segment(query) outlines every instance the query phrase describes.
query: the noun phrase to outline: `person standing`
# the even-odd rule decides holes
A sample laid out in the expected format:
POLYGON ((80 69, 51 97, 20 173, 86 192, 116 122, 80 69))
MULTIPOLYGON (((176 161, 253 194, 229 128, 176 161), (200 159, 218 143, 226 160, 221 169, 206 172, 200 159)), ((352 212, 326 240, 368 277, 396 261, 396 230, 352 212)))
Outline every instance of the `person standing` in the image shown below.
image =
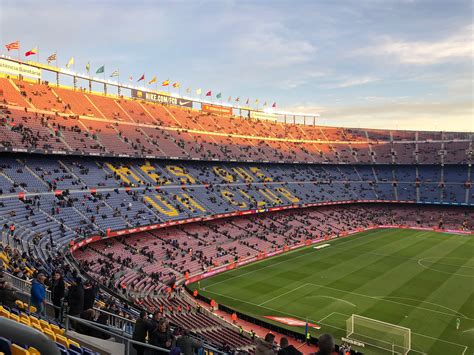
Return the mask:
POLYGON ((59 319, 59 317, 61 309, 61 302, 64 297, 65 291, 65 285, 64 280, 59 270, 56 270, 53 275, 52 281, 51 284, 51 294, 52 302, 55 307, 54 310, 56 319, 59 319))
POLYGON ((69 313, 70 315, 78 317, 84 309, 84 289, 80 277, 76 277, 70 288, 68 293, 67 300, 69 307, 69 313))
MULTIPOLYGON (((151 322, 147 318, 147 311, 141 311, 140 316, 137 320, 135 324, 132 339, 140 342, 145 343, 147 334, 151 329, 151 322)), ((133 344, 134 349, 135 348, 137 355, 144 355, 146 347, 137 344, 133 344)))
POLYGON ((46 315, 45 309, 46 301, 46 288, 44 284, 46 277, 43 272, 38 272, 37 276, 32 282, 30 299, 31 303, 37 310, 38 314, 42 315, 46 315))
POLYGON ((84 285, 84 304, 83 306, 84 310, 92 309, 94 305, 96 296, 97 294, 97 287, 94 285, 89 281, 87 281, 84 285))
POLYGON ((195 354, 195 351, 202 347, 202 343, 196 339, 190 337, 189 332, 187 329, 183 329, 182 333, 176 340, 176 346, 180 348, 182 354, 187 355, 191 355, 195 354))

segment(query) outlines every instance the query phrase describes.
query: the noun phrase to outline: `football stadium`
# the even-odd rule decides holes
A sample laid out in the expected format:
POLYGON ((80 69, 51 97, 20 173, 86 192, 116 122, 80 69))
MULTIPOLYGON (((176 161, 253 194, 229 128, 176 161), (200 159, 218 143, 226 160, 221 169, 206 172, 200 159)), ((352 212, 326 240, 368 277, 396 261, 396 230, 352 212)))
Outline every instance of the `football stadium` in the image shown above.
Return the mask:
POLYGON ((0 1, 1 35, 0 78, 0 354, 9 355, 293 354, 441 354, 464 355, 474 354, 474 129, 472 85, 472 3, 463 1, 311 2, 208 1, 100 2, 0 1), (21 19, 27 14, 32 18, 28 25, 21 19))

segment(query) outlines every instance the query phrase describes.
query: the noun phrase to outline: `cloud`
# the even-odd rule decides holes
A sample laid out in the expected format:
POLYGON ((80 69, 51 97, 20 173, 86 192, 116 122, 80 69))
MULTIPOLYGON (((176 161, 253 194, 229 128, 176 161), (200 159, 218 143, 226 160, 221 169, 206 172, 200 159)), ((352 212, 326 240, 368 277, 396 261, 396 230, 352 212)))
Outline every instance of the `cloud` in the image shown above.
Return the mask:
POLYGON ((322 106, 315 104, 305 103, 284 109, 293 110, 298 112, 317 113, 321 114, 319 121, 322 124, 333 126, 374 128, 389 129, 461 131, 474 132, 474 109, 470 100, 445 102, 426 102, 406 101, 405 99, 395 100, 388 99, 384 102, 376 101, 362 105, 340 106, 322 106))
POLYGON ((473 57, 473 38, 474 24, 463 28, 453 35, 449 37, 436 41, 429 42, 427 41, 406 41, 398 39, 388 38, 384 39, 381 43, 376 46, 363 49, 357 51, 358 54, 369 55, 389 56, 403 64, 425 65, 429 65, 454 61, 473 57))
POLYGON ((378 78, 372 77, 355 77, 351 78, 343 79, 341 82, 327 85, 327 88, 345 88, 355 86, 362 85, 373 82, 379 80, 378 78))
POLYGON ((288 67, 310 61, 318 49, 308 40, 299 38, 283 25, 271 22, 254 26, 257 20, 248 30, 242 33, 233 41, 232 46, 236 52, 243 56, 252 63, 274 68, 279 67, 288 67))

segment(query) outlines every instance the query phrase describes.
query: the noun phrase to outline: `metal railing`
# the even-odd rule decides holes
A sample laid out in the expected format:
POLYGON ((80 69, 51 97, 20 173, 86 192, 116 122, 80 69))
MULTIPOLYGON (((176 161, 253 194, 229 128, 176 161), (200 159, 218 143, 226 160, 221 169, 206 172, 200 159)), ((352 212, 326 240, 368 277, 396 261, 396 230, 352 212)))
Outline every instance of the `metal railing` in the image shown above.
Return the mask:
POLYGON ((79 318, 68 315, 65 317, 66 329, 66 334, 71 331, 69 325, 73 322, 77 324, 88 327, 96 331, 102 332, 110 336, 115 338, 115 342, 123 344, 125 348, 124 355, 128 355, 132 354, 131 345, 138 345, 151 350, 157 350, 163 353, 168 353, 171 351, 168 349, 162 348, 145 343, 137 341, 131 339, 129 335, 124 332, 120 332, 114 329, 111 329, 107 326, 97 323, 79 318))
MULTIPOLYGON (((2 273, 7 281, 7 282, 11 283, 13 287, 25 294, 29 295, 31 291, 31 281, 25 280, 22 279, 10 274, 6 272, 2 273)), ((51 304, 51 292, 48 290, 46 290, 46 301, 51 304)))

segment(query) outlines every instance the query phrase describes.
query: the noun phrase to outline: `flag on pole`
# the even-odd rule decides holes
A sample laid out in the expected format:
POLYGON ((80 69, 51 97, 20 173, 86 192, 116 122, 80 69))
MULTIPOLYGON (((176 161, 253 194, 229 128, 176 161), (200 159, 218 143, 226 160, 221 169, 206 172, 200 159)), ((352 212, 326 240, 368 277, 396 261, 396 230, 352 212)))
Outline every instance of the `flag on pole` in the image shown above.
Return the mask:
POLYGON ((240 101, 240 97, 237 97, 235 101, 238 102, 240 101))
POLYGON ((259 99, 256 99, 255 102, 257 105, 259 103, 259 99))
POLYGON ((275 101, 272 105, 272 108, 276 108, 276 103, 275 101))
POLYGON ((89 73, 90 71, 90 62, 87 62, 86 66, 85 67, 87 72, 89 73))
POLYGON ((58 54, 54 53, 50 55, 47 59, 48 64, 52 62, 52 61, 56 61, 57 59, 57 55, 58 54))
POLYGON ((133 76, 130 76, 129 79, 129 81, 133 81, 133 76))
POLYGON ((263 106, 267 106, 267 101, 265 101, 263 105, 263 106))
POLYGON ((186 90, 186 93, 189 94, 191 93, 191 88, 188 87, 186 90))
POLYGON ((208 91, 205 96, 212 96, 212 91, 208 91))
POLYGON ((145 79, 145 75, 143 73, 142 76, 136 81, 139 82, 145 79))
POLYGON ((67 64, 66 63, 66 68, 70 69, 69 68, 73 65, 74 65, 74 57, 71 57, 67 64))
POLYGON ((200 88, 196 90, 196 95, 201 95, 202 91, 202 89, 200 88))
POLYGON ((152 84, 156 82, 157 82, 157 78, 155 75, 148 83, 148 84, 152 84))
POLYGON ((38 49, 39 48, 35 47, 34 48, 26 52, 25 55, 27 57, 32 55, 36 55, 38 53, 38 49))
POLYGON ((232 99, 230 95, 228 98, 228 102, 230 102, 232 99))
POLYGON ((175 82, 175 84, 174 82, 172 86, 175 88, 180 88, 180 83, 179 82, 175 82))
POLYGON ((105 66, 103 66, 99 67, 96 71, 96 74, 104 73, 105 69, 105 66))
POLYGON ((163 87, 168 86, 169 86, 170 81, 169 80, 168 78, 167 80, 163 81, 162 84, 163 87))
POLYGON ((222 95, 222 93, 218 93, 216 96, 217 99, 221 99, 222 95))
POLYGON ((119 70, 116 70, 112 72, 110 76, 111 77, 118 77, 119 75, 119 70))
POLYGON ((246 101, 247 106, 249 103, 249 97, 246 101))
POLYGON ((20 46, 20 42, 18 40, 16 41, 5 45, 5 47, 6 47, 8 51, 13 50, 19 50, 20 46))

